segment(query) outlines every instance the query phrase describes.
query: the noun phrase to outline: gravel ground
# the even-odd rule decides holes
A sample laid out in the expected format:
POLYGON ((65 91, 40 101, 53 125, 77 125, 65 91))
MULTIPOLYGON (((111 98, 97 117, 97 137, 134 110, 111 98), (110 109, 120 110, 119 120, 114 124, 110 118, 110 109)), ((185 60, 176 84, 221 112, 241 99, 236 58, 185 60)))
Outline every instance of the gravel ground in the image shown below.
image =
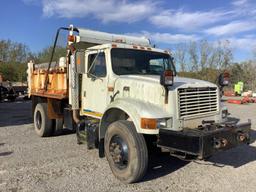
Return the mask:
MULTIPOLYGON (((31 106, 30 101, 23 102, 7 103, 0 103, 0 191, 26 191, 30 192, 57 191, 61 192, 66 191, 109 191, 113 192, 118 191, 132 192, 139 191, 145 192, 162 191, 234 191, 256 191, 256 181, 255 177, 256 167, 256 145, 255 141, 251 146, 241 146, 231 150, 218 153, 207 161, 186 162, 167 155, 153 156, 145 179, 139 183, 127 185, 121 183, 113 176, 105 158, 102 159, 98 158, 97 150, 87 150, 85 145, 77 145, 75 135, 71 134, 47 138, 40 138, 36 136, 33 127, 30 110, 31 106)), ((233 116, 240 117, 242 122, 249 118, 252 119, 254 131, 256 122, 256 104, 242 105, 226 104, 233 116)), ((256 138, 256 134, 253 132, 253 138, 256 138)))

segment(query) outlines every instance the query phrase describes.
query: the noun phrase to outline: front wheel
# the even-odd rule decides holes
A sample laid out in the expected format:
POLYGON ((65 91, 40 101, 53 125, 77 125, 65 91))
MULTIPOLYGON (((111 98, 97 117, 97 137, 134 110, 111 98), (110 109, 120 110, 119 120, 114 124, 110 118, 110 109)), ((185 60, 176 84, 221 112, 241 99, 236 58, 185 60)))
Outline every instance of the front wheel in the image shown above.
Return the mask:
POLYGON ((132 183, 140 180, 145 174, 147 170, 148 162, 148 154, 147 147, 146 143, 142 134, 138 134, 133 123, 129 121, 120 120, 113 123, 109 126, 106 132, 104 143, 105 149, 105 154, 108 161, 111 169, 114 175, 120 180, 125 183, 132 183))

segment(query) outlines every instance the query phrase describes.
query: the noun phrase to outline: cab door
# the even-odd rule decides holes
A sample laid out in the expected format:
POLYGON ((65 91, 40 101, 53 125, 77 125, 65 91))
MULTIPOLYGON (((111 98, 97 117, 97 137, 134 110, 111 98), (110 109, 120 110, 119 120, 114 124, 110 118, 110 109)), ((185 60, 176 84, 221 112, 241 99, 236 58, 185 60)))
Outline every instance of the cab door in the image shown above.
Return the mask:
POLYGON ((83 90, 82 95, 82 113, 85 115, 94 117, 99 118, 101 117, 107 105, 107 93, 108 95, 107 88, 108 81, 107 74, 106 59, 106 55, 104 51, 92 51, 90 52, 86 52, 85 56, 86 64, 86 72, 83 76, 82 89, 83 90))

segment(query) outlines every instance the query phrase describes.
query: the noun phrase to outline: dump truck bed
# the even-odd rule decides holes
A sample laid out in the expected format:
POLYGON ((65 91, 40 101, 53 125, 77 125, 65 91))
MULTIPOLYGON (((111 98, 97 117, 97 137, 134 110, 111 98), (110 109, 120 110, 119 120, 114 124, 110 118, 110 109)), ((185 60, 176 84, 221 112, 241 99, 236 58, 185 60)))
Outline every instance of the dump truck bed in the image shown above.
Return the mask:
MULTIPOLYGON (((29 64, 28 62, 28 91, 29 96, 38 96, 57 99, 63 99, 68 98, 67 77, 67 68, 65 67, 55 67, 50 69, 48 73, 47 74, 47 69, 39 67, 36 67, 35 63, 30 62, 29 64), (46 86, 46 79, 48 75, 48 82, 46 86)), ((36 65, 40 66, 40 63, 36 65)))

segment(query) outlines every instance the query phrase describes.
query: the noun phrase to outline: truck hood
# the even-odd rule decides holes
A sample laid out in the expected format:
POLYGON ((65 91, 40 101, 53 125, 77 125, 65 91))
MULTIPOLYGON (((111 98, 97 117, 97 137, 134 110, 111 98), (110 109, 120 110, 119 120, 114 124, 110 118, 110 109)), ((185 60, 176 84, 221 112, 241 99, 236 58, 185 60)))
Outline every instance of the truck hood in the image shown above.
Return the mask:
MULTIPOLYGON (((136 99, 151 103, 158 105, 164 105, 165 91, 164 87, 160 84, 160 77, 157 75, 123 75, 118 77, 115 81, 115 92, 119 91, 119 93, 117 97, 127 97, 136 99)), ((180 87, 186 88, 187 87, 215 87, 217 86, 213 84, 206 81, 199 80, 187 78, 178 77, 174 77, 174 85, 170 87, 169 88, 170 91, 176 89, 180 87)))
POLYGON ((186 84, 191 86, 202 87, 207 87, 205 86, 210 87, 208 86, 212 87, 216 87, 216 85, 212 83, 207 81, 201 80, 190 78, 180 77, 176 76, 174 79, 174 83, 173 87, 176 88, 177 88, 183 85, 187 85, 186 84))
MULTIPOLYGON (((203 87, 207 86, 216 87, 216 85, 210 82, 202 80, 194 79, 190 78, 180 77, 176 76, 175 78, 174 76, 174 84, 171 89, 175 89, 182 86, 188 85, 198 87, 203 87)), ((157 75, 125 75, 121 76, 117 79, 129 81, 135 80, 133 81, 147 83, 156 84, 160 85, 160 77, 157 75)))
POLYGON ((119 91, 119 94, 116 96, 122 98, 126 97, 131 98, 145 102, 153 103, 154 104, 159 105, 163 103, 164 95, 165 91, 163 86, 161 86, 159 78, 159 76, 149 75, 123 75, 118 77, 115 81, 115 92, 119 91))

